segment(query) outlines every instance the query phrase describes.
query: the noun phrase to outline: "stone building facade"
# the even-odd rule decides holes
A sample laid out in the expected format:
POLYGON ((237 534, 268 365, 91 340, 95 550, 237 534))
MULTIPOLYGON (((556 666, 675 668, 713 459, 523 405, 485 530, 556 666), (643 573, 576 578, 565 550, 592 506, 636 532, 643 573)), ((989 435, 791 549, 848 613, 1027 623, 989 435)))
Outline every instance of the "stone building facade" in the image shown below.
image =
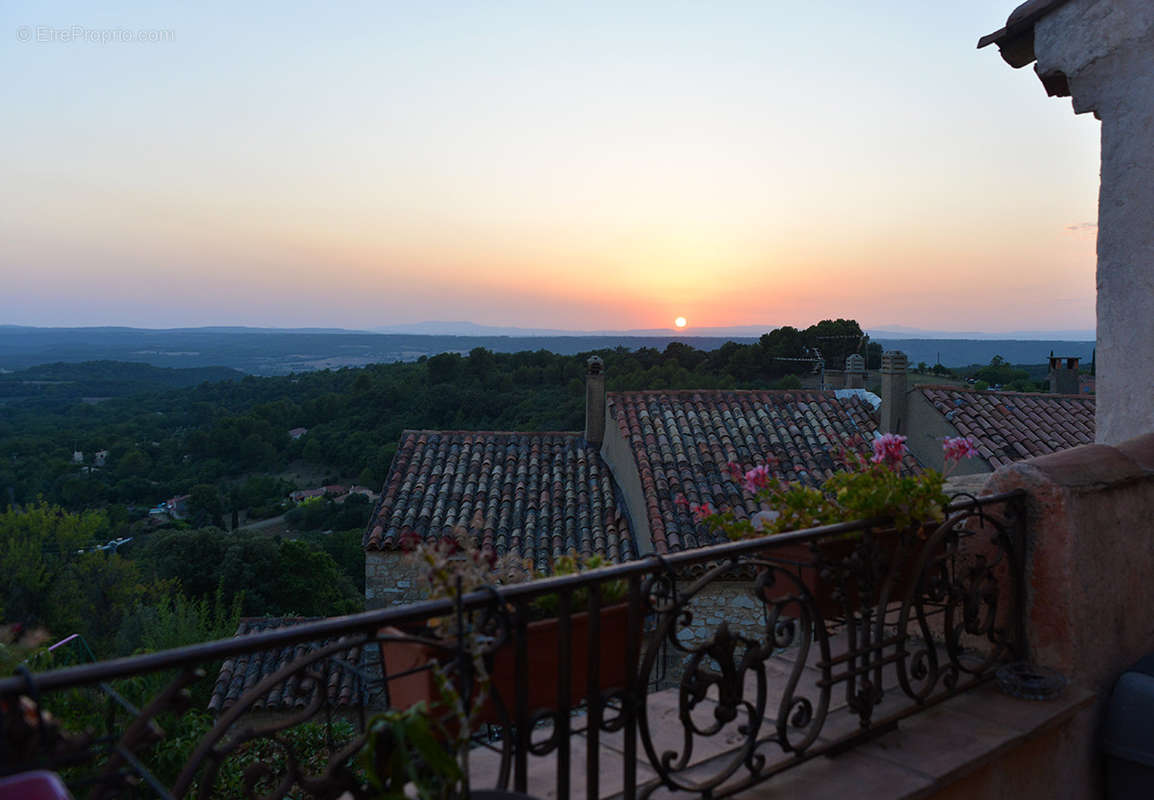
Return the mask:
POLYGON ((997 43, 1005 60, 1016 69, 1031 64, 1049 95, 1072 97, 1074 113, 1091 113, 1101 121, 1101 160, 1097 252, 1097 442, 1114 444, 1145 433, 1154 425, 1154 370, 1132 368, 1145 362, 1154 345, 1154 4, 1146 0, 1031 0, 1016 8, 1003 28, 979 40, 979 47, 997 43))

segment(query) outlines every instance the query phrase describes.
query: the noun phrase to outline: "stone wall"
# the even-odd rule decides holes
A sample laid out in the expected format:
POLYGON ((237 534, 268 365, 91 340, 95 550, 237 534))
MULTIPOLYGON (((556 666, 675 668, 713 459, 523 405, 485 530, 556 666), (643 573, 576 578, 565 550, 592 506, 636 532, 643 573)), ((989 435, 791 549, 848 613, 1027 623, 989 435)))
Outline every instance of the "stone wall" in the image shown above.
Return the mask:
POLYGON ((1066 83, 1076 113, 1092 112, 1101 122, 1101 183, 1098 209, 1096 438, 1099 442, 1116 443, 1149 431, 1154 424, 1154 370, 1133 368, 1148 358, 1154 346, 1154 47, 1154 5, 1147 0, 1071 0, 1041 19, 1034 28, 1033 45, 1037 60, 1036 70, 1044 81, 1066 83))
POLYGON ((1117 678, 1143 655, 1154 651, 1154 526, 1154 433, 1116 445, 1088 445, 1003 467, 993 474, 984 491, 1027 490, 1027 635, 1032 661, 1059 670, 1075 685, 1097 692, 1097 704, 1073 722, 1070 734, 1054 739, 1056 749, 1048 757, 1071 775, 1060 797, 1100 797, 1103 763, 1095 741, 1105 703, 1117 678))
POLYGON ((1114 446, 1088 445, 1003 467, 992 476, 986 490, 992 492, 1021 488, 1028 492, 1028 632, 1034 660, 1064 671, 1070 678, 1092 689, 1107 693, 1119 674, 1141 656, 1154 650, 1154 527, 1154 433, 1114 446))
POLYGON ((426 599, 425 585, 419 569, 407 563, 402 552, 371 550, 365 552, 365 609, 369 610, 415 602, 426 599))
MULTIPOLYGON (((764 604, 756 600, 751 591, 753 580, 719 580, 702 589, 693 599, 689 606, 693 618, 688 626, 677 628, 677 640, 690 651, 706 644, 715 634, 723 623, 727 624, 730 631, 756 642, 763 642, 766 636, 765 623, 766 613, 764 604)), ((660 687, 677 686, 690 656, 662 640, 663 654, 663 673, 659 682, 660 687)), ((682 594, 689 589, 692 581, 678 582, 677 591, 682 594)), ((652 674, 649 679, 660 677, 652 674)))
MULTIPOLYGON (((693 613, 693 620, 689 626, 679 629, 679 640, 690 648, 698 647, 710 639, 723 622, 728 624, 730 631, 746 636, 756 641, 762 641, 765 637, 765 617, 764 604, 757 601, 751 593, 752 580, 738 581, 718 581, 706 587, 694 597, 690 606, 693 613)), ((678 592, 684 592, 689 588, 689 583, 679 583, 678 592)))

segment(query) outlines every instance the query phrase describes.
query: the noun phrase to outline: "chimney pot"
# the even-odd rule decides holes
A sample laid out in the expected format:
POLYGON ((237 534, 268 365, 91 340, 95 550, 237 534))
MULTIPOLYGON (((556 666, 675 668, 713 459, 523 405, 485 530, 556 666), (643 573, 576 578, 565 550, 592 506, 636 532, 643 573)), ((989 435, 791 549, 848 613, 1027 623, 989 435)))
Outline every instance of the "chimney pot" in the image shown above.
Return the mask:
POLYGON ((584 439, 591 444, 600 446, 604 438, 606 409, 604 361, 598 356, 591 356, 587 361, 586 386, 586 418, 584 439))
POLYGON ((881 391, 882 397, 880 427, 882 432, 905 434, 908 404, 907 383, 908 356, 900 351, 888 351, 883 353, 881 365, 881 391))
POLYGON ((1080 389, 1079 366, 1080 359, 1076 357, 1054 357, 1052 354, 1049 360, 1050 368, 1049 374, 1050 392, 1058 394, 1078 394, 1080 389))
POLYGON ((845 384, 846 388, 855 389, 863 388, 866 370, 865 365, 865 360, 860 354, 854 353, 847 356, 845 363, 845 384))

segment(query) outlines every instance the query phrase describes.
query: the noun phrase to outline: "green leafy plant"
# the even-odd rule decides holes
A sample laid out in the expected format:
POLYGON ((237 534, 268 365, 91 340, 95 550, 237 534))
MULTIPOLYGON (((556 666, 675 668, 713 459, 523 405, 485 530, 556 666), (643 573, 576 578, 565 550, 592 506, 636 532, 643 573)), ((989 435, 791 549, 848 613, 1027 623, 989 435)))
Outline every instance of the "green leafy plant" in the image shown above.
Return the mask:
POLYGON ((943 519, 949 499, 944 490, 945 477, 962 459, 977 455, 976 445, 965 437, 948 438, 942 443, 947 468, 944 473, 930 469, 914 472, 904 467, 907 452, 906 436, 887 434, 874 439, 874 456, 868 460, 852 453, 846 457, 854 469, 837 472, 819 488, 778 480, 768 465, 757 466, 742 474, 736 465, 731 465, 731 475, 762 505, 762 510, 749 517, 740 516, 731 509, 715 510, 704 504, 691 507, 695 517, 713 531, 723 533, 732 539, 743 539, 847 521, 878 518, 887 518, 900 530, 943 519))
POLYGON ((369 787, 383 800, 411 800, 408 787, 412 787, 421 800, 446 800, 460 795, 465 773, 455 755, 455 748, 448 746, 452 740, 423 701, 407 709, 391 709, 375 716, 368 725, 365 744, 358 757, 360 765, 365 770, 369 787))
MULTIPOLYGON (((554 560, 552 574, 556 576, 573 574, 603 567, 609 564, 603 557, 596 555, 583 558, 570 554, 554 560)), ((541 619, 553 617, 558 614, 559 596, 553 592, 534 599, 530 607, 530 616, 541 619)), ((602 582, 598 587, 602 606, 609 605, 622 601, 626 594, 626 585, 623 580, 602 582)), ((588 607, 589 591, 586 587, 574 591, 572 595, 571 608, 573 612, 579 612, 588 607)), ((533 577, 543 577, 535 573, 533 577)))
MULTIPOLYGON (((486 658, 494 640, 467 614, 429 622, 435 636, 458 643, 457 658, 430 661, 437 692, 434 700, 418 702, 404 709, 391 709, 373 719, 361 758, 361 765, 370 773, 370 786, 381 798, 435 800, 461 796, 468 783, 468 758, 472 732, 490 708, 492 680, 486 658)), ((475 518, 471 530, 460 526, 449 535, 428 542, 412 536, 402 541, 410 561, 423 569, 430 596, 437 598, 456 598, 485 586, 512 585, 543 577, 526 562, 481 546, 475 530, 480 522, 475 518)), ((603 559, 570 554, 554 559, 551 571, 553 575, 569 575, 607 565, 603 559)), ((542 619, 557 616, 560 596, 553 592, 534 599, 529 616, 542 619)), ((617 602, 626 595, 623 581, 604 581, 598 587, 603 605, 617 602)), ((577 614, 588 605, 588 587, 572 592, 571 610, 577 614)))
MULTIPOLYGON (((475 519, 471 530, 460 526, 450 534, 433 541, 424 541, 414 535, 404 538, 401 545, 408 551, 410 561, 423 569, 431 598, 454 598, 459 590, 463 595, 486 586, 511 585, 547 577, 533 568, 529 563, 510 554, 499 556, 491 549, 480 546, 476 530, 479 520, 475 519)), ((573 574, 606 566, 609 562, 597 555, 582 557, 571 553, 559 557, 552 562, 551 574, 555 576, 573 574)), ((559 599, 555 593, 536 598, 530 605, 530 618, 543 619, 557 615, 559 599)), ((599 587, 602 604, 612 604, 623 599, 626 592, 625 582, 617 580, 604 582, 599 587)), ((573 591, 571 608, 578 612, 588 603, 588 590, 584 588, 573 591)))

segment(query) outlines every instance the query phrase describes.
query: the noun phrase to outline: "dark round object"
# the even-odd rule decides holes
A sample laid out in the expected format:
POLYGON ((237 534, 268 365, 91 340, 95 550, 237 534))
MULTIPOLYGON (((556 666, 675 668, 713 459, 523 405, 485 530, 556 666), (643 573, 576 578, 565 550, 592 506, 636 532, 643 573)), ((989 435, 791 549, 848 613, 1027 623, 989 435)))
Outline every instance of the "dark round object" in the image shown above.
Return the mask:
POLYGON ((1066 677, 1054 670, 1025 662, 1017 662, 1005 666, 997 670, 996 677, 999 687, 1004 693, 1021 699, 1034 700, 1050 700, 1060 695, 1067 683, 1066 677))

